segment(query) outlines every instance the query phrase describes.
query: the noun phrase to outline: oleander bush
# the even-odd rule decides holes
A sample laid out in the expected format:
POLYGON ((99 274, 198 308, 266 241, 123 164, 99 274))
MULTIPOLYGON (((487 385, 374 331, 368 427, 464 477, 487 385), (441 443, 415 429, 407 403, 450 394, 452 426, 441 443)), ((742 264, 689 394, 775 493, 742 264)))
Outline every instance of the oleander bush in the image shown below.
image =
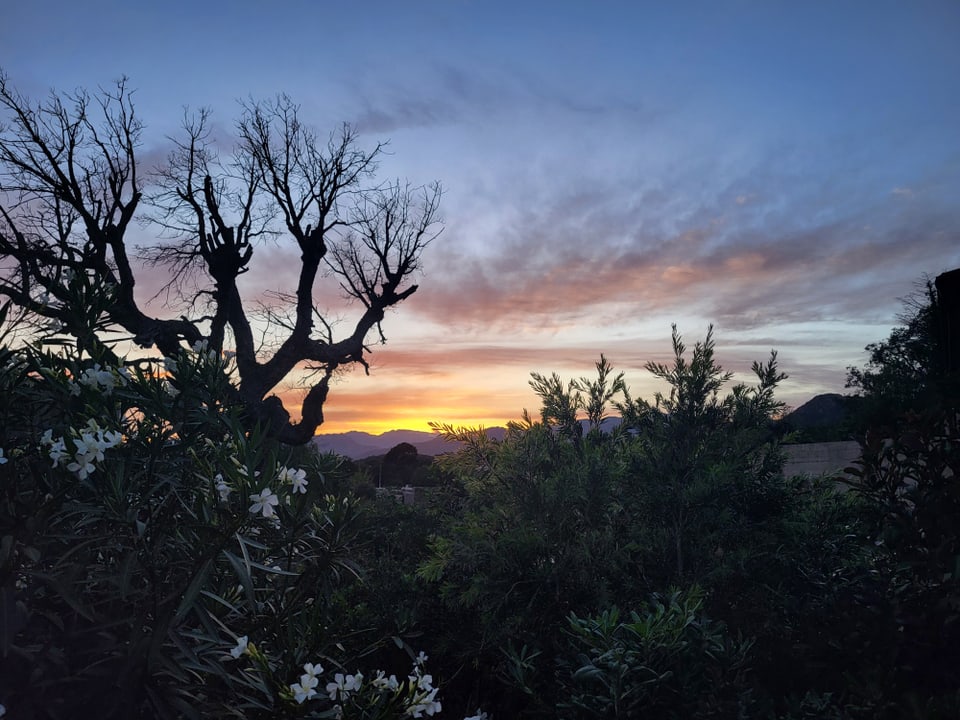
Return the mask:
POLYGON ((432 677, 407 645, 409 659, 389 674, 367 667, 364 657, 384 641, 348 624, 347 589, 359 579, 355 548, 361 526, 356 499, 336 492, 339 459, 297 452, 273 442, 221 400, 231 372, 227 360, 199 345, 164 364, 134 359, 118 365, 60 348, 56 353, 30 347, 0 350, 0 601, 0 702, 17 718, 258 717, 418 717, 441 709, 432 677))

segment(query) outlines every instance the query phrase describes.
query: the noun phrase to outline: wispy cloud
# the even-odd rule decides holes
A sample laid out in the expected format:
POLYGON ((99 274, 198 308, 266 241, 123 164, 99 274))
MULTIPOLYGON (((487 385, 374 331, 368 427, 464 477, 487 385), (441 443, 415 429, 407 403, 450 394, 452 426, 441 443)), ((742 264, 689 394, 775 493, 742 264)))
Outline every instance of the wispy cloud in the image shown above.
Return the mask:
POLYGON ((853 204, 833 195, 845 188, 819 189, 819 179, 761 178, 754 182, 765 190, 747 194, 734 192, 733 187, 755 184, 746 177, 691 206, 687 212, 661 213, 662 192, 636 194, 610 187, 559 193, 556 198, 509 212, 509 224, 487 234, 496 240, 480 252, 467 239, 471 228, 455 227, 432 256, 428 281, 415 309, 435 322, 470 328, 565 324, 598 316, 598 309, 615 303, 642 312, 666 312, 694 306, 707 317, 737 328, 794 320, 801 317, 826 319, 836 317, 875 319, 895 302, 885 277, 903 283, 904 276, 939 271, 960 262, 954 230, 960 223, 960 210, 935 200, 902 208, 862 193, 853 204), (796 198, 783 199, 792 190, 796 198))

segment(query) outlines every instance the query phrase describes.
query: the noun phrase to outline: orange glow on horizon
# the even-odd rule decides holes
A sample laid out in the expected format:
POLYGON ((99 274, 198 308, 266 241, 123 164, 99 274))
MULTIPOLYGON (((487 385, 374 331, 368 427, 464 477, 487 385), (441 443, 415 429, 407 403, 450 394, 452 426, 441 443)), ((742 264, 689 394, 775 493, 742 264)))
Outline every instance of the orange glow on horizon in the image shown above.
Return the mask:
POLYGON ((318 434, 342 433, 354 430, 376 435, 399 429, 432 432, 430 423, 449 424, 458 427, 486 427, 505 426, 510 418, 519 416, 519 412, 515 413, 493 414, 491 408, 475 407, 454 407, 428 403, 408 407, 386 406, 378 408, 346 408, 343 401, 324 409, 325 421, 318 430, 318 434))
MULTIPOLYGON (((360 431, 376 436, 391 430, 412 430, 424 432, 433 432, 430 423, 449 424, 455 427, 487 427, 505 426, 509 420, 520 418, 523 404, 513 404, 509 398, 498 398, 499 402, 484 406, 478 397, 467 399, 462 405, 446 404, 443 398, 432 397, 426 392, 415 402, 390 402, 374 395, 358 392, 348 392, 344 387, 341 392, 331 396, 324 408, 324 422, 317 430, 318 435, 360 431)), ((292 416, 296 417, 300 410, 299 399, 290 398, 285 404, 292 416)))
MULTIPOLYGON (((418 353, 401 347, 377 351, 377 365, 369 376, 358 372, 335 379, 323 408, 324 422, 317 430, 319 435, 358 431, 377 435, 392 430, 410 430, 432 432, 430 422, 458 427, 497 427, 521 416, 524 407, 539 407, 527 383, 528 371, 501 363, 500 351, 473 352, 462 349, 450 352, 443 348, 432 348, 418 353)), ((278 393, 294 421, 299 417, 305 389, 291 384, 278 393)))
POLYGON ((371 418, 367 420, 350 420, 342 421, 335 419, 326 420, 317 430, 317 435, 345 433, 352 431, 359 431, 374 435, 380 435, 392 430, 410 430, 424 432, 434 432, 428 423, 433 422, 442 424, 446 423, 458 427, 482 427, 487 428, 507 425, 508 420, 501 418, 479 418, 464 420, 436 419, 444 416, 432 415, 417 417, 411 416, 383 417, 371 418))

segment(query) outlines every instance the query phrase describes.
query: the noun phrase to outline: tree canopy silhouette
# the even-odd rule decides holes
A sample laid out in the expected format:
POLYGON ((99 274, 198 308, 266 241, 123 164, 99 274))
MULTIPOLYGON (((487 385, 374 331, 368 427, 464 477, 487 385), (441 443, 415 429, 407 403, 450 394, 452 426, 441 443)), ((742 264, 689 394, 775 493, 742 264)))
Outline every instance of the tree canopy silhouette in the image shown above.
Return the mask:
POLYGON ((926 276, 915 284, 914 291, 902 299, 903 311, 896 317, 901 324, 893 329, 886 340, 868 344, 865 349, 869 357, 864 367, 848 367, 846 386, 855 390, 866 402, 861 412, 870 422, 883 424, 895 422, 907 411, 938 405, 944 396, 943 380, 946 369, 943 334, 941 330, 943 318, 936 285, 933 278, 926 276))
POLYGON ((215 133, 209 110, 185 113, 182 129, 164 161, 151 165, 145 161, 143 128, 127 79, 95 92, 52 93, 36 102, 18 92, 0 70, 0 293, 21 309, 21 321, 42 336, 68 336, 80 352, 115 361, 114 344, 124 337, 173 359, 187 346, 205 342, 210 351, 235 353, 235 397, 251 421, 264 423, 279 440, 296 444, 308 441, 322 422, 331 377, 340 368, 358 364, 368 370, 369 336, 382 343, 385 311, 413 295, 424 249, 439 233, 440 184, 421 186, 375 178, 383 143, 362 149, 356 129, 347 125, 323 138, 301 120, 298 106, 286 96, 243 104, 231 144, 215 133), (273 295, 273 306, 243 295, 238 279, 268 255, 265 241, 297 249, 300 263, 273 295), (336 335, 334 319, 320 307, 318 287, 325 280, 361 310, 348 328, 336 335), (135 291, 139 273, 164 269, 167 314, 146 314, 135 291), (311 370, 299 421, 293 422, 275 391, 296 368, 311 370), (133 246, 131 229, 140 221, 156 238, 148 248, 133 246))

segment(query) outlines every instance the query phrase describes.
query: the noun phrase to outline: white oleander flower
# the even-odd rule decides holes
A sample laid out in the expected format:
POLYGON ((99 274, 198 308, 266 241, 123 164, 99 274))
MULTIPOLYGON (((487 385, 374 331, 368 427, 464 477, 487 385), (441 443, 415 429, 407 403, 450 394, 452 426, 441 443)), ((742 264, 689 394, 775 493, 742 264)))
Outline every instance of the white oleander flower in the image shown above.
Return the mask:
POLYGON ((300 682, 289 686, 294 695, 294 698, 298 704, 302 704, 306 700, 318 695, 315 689, 319 682, 315 676, 305 674, 301 676, 300 682))
POLYGON ((226 502, 229 500, 229 496, 231 489, 228 483, 223 478, 222 474, 218 473, 214 478, 215 489, 217 490, 220 502, 226 502))
POLYGON ((414 718, 421 718, 425 714, 431 717, 443 709, 440 701, 435 699, 438 689, 434 688, 424 696, 417 698, 417 702, 409 706, 406 710, 406 714, 414 718))
POLYGON ((361 688, 364 675, 358 671, 355 675, 348 675, 345 680, 345 689, 351 692, 357 691, 361 688))
POLYGON ((391 675, 386 678, 384 671, 378 669, 377 675, 372 681, 373 686, 378 689, 384 689, 392 691, 396 691, 399 687, 399 683, 395 675, 391 675))
POLYGON ((102 462, 104 458, 103 452, 106 446, 102 438, 87 432, 82 432, 79 438, 74 438, 73 441, 76 448, 76 456, 78 460, 83 456, 95 461, 102 462))
POLYGON ((111 370, 102 368, 100 364, 96 363, 93 367, 87 368, 79 378, 78 383, 94 389, 103 389, 105 395, 110 395, 117 384, 117 378, 111 370))
POLYGON ((67 469, 72 472, 81 480, 87 479, 96 469, 90 459, 85 456, 78 456, 76 461, 68 464, 67 469))
POLYGON ((271 491, 269 487, 265 487, 257 494, 251 494, 249 497, 253 503, 248 510, 253 514, 262 513, 263 518, 272 518, 276 516, 273 508, 279 504, 279 500, 276 494, 271 491))
POLYGON ((331 701, 341 700, 346 700, 350 695, 361 687, 363 678, 362 674, 358 672, 354 675, 344 675, 340 673, 335 674, 334 681, 326 685, 326 691, 329 695, 331 701))
POLYGON ((283 484, 289 484, 293 487, 291 492, 305 494, 308 483, 306 479, 306 472, 301 469, 295 469, 282 467, 278 474, 278 480, 283 484))
POLYGON ((55 467, 61 463, 68 455, 64 439, 61 437, 55 441, 51 442, 48 454, 53 463, 52 467, 55 467))
POLYGON ((230 655, 235 659, 241 658, 240 656, 248 653, 248 636, 245 635, 238 638, 236 646, 230 650, 230 655))

